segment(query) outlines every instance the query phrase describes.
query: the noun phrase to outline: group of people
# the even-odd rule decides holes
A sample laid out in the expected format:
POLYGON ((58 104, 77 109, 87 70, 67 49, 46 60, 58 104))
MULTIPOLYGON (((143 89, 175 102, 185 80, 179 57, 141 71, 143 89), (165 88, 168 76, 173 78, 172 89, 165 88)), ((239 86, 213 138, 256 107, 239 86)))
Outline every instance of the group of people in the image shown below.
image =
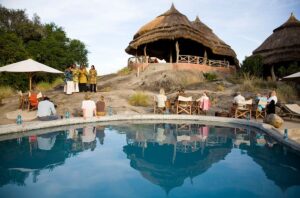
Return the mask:
POLYGON ((67 94, 71 94, 74 92, 87 92, 88 90, 92 92, 96 92, 97 90, 97 72, 94 65, 92 65, 90 70, 88 71, 87 72, 86 66, 82 65, 78 68, 75 64, 67 67, 64 73, 65 76, 64 81, 65 82, 64 91, 67 94), (89 87, 88 89, 88 85, 89 83, 89 87))
MULTIPOLYGON (((266 108, 267 115, 268 114, 275 114, 275 107, 278 101, 276 91, 271 91, 268 96, 262 95, 259 93, 257 93, 254 101, 257 106, 257 108, 261 111, 266 108), (262 101, 265 103, 260 103, 260 101, 262 101)), ((243 105, 246 102, 245 97, 241 95, 241 92, 237 92, 236 95, 233 100, 233 104, 236 104, 239 108, 239 105, 243 105)))
MULTIPOLYGON (((157 107, 165 109, 170 108, 171 104, 172 104, 175 106, 182 101, 185 102, 193 102, 192 97, 188 97, 185 92, 185 90, 181 88, 181 89, 178 90, 176 96, 173 98, 168 99, 168 98, 165 94, 165 90, 162 88, 161 87, 159 94, 154 97, 154 101, 157 103, 157 107)), ((203 92, 200 97, 196 100, 196 104, 199 106, 200 110, 204 112, 205 113, 209 110, 210 106, 210 100, 208 96, 207 97, 207 92, 203 92)))
MULTIPOLYGON (((83 101, 81 107, 82 111, 82 115, 84 119, 91 118, 95 116, 104 116, 106 115, 105 106, 104 96, 100 96, 99 100, 95 103, 92 99, 91 101, 91 95, 87 93, 86 93, 83 101)), ((58 116, 55 107, 54 103, 51 101, 49 97, 45 96, 44 96, 42 102, 41 100, 38 104, 37 111, 37 116, 39 120, 43 121, 56 120, 63 117, 64 116, 58 116)))

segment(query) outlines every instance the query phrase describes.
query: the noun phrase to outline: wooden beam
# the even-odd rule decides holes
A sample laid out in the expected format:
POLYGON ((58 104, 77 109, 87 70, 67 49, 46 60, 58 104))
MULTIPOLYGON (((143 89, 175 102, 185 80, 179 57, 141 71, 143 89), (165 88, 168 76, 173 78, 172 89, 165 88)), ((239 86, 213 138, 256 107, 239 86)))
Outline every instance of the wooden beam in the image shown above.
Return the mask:
POLYGON ((179 54, 180 50, 178 41, 177 40, 175 45, 176 49, 176 63, 178 63, 179 59, 179 54))
POLYGON ((147 46, 145 44, 144 49, 145 64, 146 63, 148 63, 147 53, 146 52, 147 46))
POLYGON ((271 68, 271 73, 272 81, 276 81, 276 76, 274 70, 274 65, 272 65, 271 68))

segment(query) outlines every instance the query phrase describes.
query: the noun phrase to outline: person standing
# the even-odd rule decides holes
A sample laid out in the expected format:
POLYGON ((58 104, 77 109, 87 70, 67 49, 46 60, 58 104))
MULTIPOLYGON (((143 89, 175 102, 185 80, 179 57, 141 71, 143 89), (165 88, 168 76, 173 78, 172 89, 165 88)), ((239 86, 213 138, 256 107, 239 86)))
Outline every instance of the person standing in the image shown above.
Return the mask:
POLYGON ((79 84, 78 86, 79 78, 79 71, 76 65, 77 64, 73 64, 72 69, 71 68, 73 78, 74 88, 74 92, 77 92, 75 93, 79 92, 79 84))
POLYGON ((78 74, 79 72, 79 91, 82 92, 84 91, 85 93, 87 90, 87 79, 88 73, 85 66, 83 65, 81 65, 78 74))
POLYGON ((72 94, 72 93, 74 90, 73 78, 71 68, 71 66, 68 66, 65 71, 64 73, 65 77, 64 81, 65 81, 64 93, 65 91, 66 93, 67 94, 72 94))
POLYGON ((96 92, 97 80, 97 71, 95 69, 94 65, 92 65, 90 70, 89 71, 89 75, 90 91, 92 92, 96 92))

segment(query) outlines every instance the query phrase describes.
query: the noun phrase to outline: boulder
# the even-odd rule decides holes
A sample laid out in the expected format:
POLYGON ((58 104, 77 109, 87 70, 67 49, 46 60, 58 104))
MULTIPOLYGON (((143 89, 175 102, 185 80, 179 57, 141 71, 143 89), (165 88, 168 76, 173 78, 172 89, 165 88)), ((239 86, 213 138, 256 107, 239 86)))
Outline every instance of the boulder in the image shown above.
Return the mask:
POLYGON ((284 121, 283 120, 281 117, 275 114, 271 114, 267 115, 264 121, 264 122, 273 126, 276 128, 280 128, 282 125, 284 121))

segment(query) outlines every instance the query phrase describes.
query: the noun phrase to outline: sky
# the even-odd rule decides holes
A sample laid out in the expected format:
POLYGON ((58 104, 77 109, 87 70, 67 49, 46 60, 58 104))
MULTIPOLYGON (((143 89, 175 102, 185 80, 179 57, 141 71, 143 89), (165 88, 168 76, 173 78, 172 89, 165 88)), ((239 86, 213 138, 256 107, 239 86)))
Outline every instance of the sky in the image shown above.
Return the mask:
POLYGON ((134 34, 144 25, 169 9, 173 3, 178 10, 192 20, 199 16, 200 20, 212 29, 216 35, 228 44, 235 51, 240 62, 244 60, 245 56, 250 56, 255 49, 269 36, 271 35, 273 30, 285 22, 292 12, 300 20, 300 0, 108 0, 0 0, 0 4, 6 8, 17 9, 25 9, 30 19, 35 14, 39 15, 43 24, 53 22, 65 30, 69 38, 78 39, 84 42, 89 52, 88 57, 90 66, 92 63, 101 75, 116 72, 127 65, 127 60, 130 56, 125 51, 134 34))

